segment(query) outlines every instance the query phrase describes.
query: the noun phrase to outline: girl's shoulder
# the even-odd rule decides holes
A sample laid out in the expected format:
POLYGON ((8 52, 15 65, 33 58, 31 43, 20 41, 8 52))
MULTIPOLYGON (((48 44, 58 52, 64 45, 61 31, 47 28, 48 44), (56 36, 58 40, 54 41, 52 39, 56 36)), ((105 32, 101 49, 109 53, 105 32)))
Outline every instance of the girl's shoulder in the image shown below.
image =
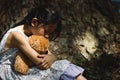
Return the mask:
POLYGON ((27 37, 24 33, 24 32, 18 29, 16 30, 14 30, 10 31, 10 32, 9 36, 10 34, 13 38, 14 39, 21 39, 19 40, 24 39, 28 38, 27 37))
POLYGON ((10 32, 7 38, 5 43, 5 47, 9 48, 13 47, 17 47, 15 45, 17 44, 15 43, 20 44, 18 42, 22 41, 21 40, 21 39, 25 39, 26 38, 22 37, 23 35, 18 31, 11 31, 10 29, 10 32))
POLYGON ((22 29, 18 26, 18 27, 11 28, 8 32, 19 32, 23 33, 22 29))
POLYGON ((11 46, 12 44, 12 47, 15 47, 25 43, 27 42, 25 41, 29 41, 28 40, 21 30, 19 32, 19 29, 16 30, 15 28, 13 29, 11 29, 6 42, 6 44, 8 40, 8 46, 11 46))
POLYGON ((14 35, 21 35, 25 37, 27 37, 25 33, 24 34, 23 26, 18 26, 14 28, 12 28, 7 32, 9 32, 14 35))
POLYGON ((11 28, 10 31, 9 29, 7 34, 9 34, 8 38, 10 35, 12 39, 23 39, 27 38, 27 37, 21 27, 17 26, 19 27, 11 28))

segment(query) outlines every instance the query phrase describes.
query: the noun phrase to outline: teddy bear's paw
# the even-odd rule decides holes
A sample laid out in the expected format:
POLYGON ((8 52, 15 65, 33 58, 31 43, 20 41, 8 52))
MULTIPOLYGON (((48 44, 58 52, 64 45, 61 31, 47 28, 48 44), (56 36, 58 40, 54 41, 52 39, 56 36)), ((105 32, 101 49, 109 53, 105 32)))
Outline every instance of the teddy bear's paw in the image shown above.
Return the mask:
POLYGON ((14 66, 15 68, 14 67, 15 71, 21 74, 26 74, 28 70, 28 67, 22 67, 24 68, 18 67, 21 65, 16 65, 14 66))

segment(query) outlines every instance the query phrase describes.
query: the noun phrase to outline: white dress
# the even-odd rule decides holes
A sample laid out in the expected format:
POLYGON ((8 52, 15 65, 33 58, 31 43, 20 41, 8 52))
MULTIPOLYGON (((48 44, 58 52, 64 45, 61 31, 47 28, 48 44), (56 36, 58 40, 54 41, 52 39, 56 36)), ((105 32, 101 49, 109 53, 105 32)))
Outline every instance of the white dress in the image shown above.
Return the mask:
POLYGON ((70 64, 70 62, 66 60, 60 60, 56 61, 52 64, 51 68, 50 68, 46 70, 41 70, 34 67, 30 69, 29 70, 27 74, 25 75, 21 75, 17 73, 16 74, 12 68, 13 68, 13 62, 15 57, 15 53, 19 50, 16 48, 11 48, 7 50, 5 50, 5 43, 8 36, 10 32, 14 31, 18 31, 19 32, 25 36, 26 36, 21 30, 14 28, 13 28, 9 30, 8 31, 4 36, 1 41, 0 46, 0 77, 4 80, 59 80, 61 74, 65 73, 64 72, 70 64))

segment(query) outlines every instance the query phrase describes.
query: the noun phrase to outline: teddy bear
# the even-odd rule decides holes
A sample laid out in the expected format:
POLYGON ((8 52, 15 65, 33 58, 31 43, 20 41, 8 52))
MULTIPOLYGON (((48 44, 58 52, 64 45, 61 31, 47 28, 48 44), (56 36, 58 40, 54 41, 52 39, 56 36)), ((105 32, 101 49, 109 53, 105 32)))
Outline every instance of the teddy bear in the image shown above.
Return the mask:
MULTIPOLYGON (((14 65, 13 66, 15 71, 21 74, 26 74, 28 72, 29 68, 34 66, 35 64, 31 61, 30 60, 30 59, 19 50, 20 51, 17 51, 14 62, 14 65)), ((49 40, 43 36, 35 35, 30 35, 32 36, 28 37, 28 39, 30 46, 40 54, 47 54, 49 45, 49 40)))

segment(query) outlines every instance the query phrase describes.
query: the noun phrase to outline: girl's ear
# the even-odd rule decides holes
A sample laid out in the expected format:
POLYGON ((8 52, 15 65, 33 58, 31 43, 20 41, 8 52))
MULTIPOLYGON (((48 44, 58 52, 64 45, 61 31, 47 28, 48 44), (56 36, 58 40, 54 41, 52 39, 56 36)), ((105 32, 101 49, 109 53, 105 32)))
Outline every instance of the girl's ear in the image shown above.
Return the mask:
POLYGON ((33 18, 31 24, 33 27, 37 27, 38 25, 38 19, 37 18, 33 18))

